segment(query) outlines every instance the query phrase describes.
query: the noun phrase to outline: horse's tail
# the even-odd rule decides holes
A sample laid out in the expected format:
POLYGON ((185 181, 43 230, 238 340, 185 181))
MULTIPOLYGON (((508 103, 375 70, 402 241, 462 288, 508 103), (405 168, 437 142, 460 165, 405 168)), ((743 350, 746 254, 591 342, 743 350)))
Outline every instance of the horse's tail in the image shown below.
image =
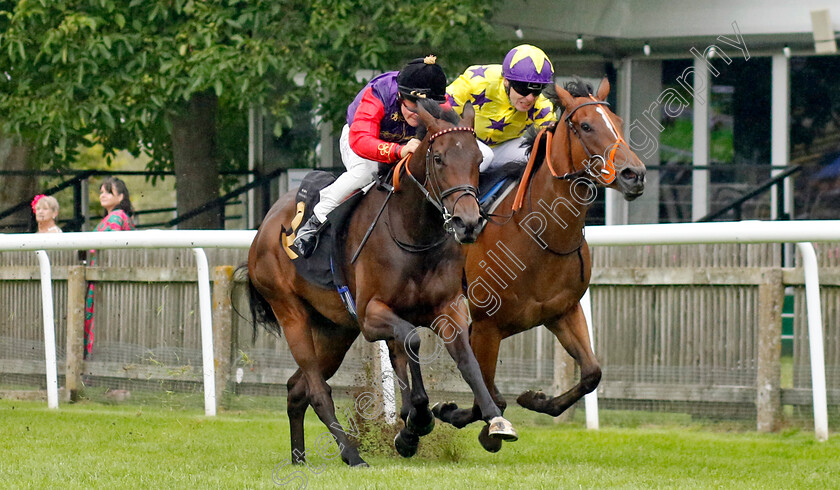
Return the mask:
POLYGON ((253 334, 252 339, 255 341, 258 329, 258 325, 262 325, 265 329, 281 337, 282 330, 278 321, 269 303, 259 292, 254 285, 250 277, 247 273, 247 264, 243 264, 236 269, 235 275, 240 277, 244 275, 246 279, 248 287, 249 305, 251 312, 251 321, 253 329, 253 334))

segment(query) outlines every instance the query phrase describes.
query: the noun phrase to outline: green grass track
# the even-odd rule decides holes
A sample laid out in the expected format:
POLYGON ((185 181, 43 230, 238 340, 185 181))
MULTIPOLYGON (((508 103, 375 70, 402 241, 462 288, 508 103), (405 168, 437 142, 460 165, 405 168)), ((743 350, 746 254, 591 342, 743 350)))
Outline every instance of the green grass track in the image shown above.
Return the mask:
MULTIPOLYGON (((549 488, 840 488, 840 435, 820 444, 806 429, 793 428, 775 434, 759 434, 736 424, 701 424, 667 414, 611 416, 604 410, 601 430, 588 432, 580 421, 556 425, 546 417, 536 416, 516 407, 507 412, 521 434, 518 443, 506 443, 499 454, 485 453, 477 443, 478 424, 459 431, 439 423, 434 432, 421 441, 421 450, 417 457, 406 461, 370 434, 378 430, 370 427, 362 455, 372 467, 352 470, 336 459, 324 460, 317 455, 309 459, 313 466, 325 465, 317 474, 301 466, 280 468, 275 477, 290 479, 285 488, 298 488, 306 477, 306 488, 446 489, 549 488)), ((63 404, 59 410, 49 410, 45 403, 2 400, 0 408, 0 488, 277 488, 271 472, 289 456, 288 423, 284 411, 253 410, 223 412, 215 418, 206 418, 200 410, 90 403, 63 404)), ((310 409, 307 414, 307 447, 312 448, 325 429, 310 409)))

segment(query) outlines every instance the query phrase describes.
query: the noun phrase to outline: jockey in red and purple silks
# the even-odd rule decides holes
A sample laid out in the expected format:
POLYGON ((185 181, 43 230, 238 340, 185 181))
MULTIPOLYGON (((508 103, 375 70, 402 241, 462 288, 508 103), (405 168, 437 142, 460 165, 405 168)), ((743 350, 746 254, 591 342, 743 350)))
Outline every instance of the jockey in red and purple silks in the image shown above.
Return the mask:
POLYGON ((417 149, 420 141, 414 137, 420 121, 419 116, 415 111, 417 99, 428 98, 448 107, 445 94, 446 78, 433 55, 412 60, 401 70, 384 73, 371 80, 357 95, 348 108, 347 120, 340 137, 340 152, 347 171, 337 178, 335 182, 320 191, 320 202, 313 208, 313 216, 297 231, 294 244, 302 256, 309 257, 317 245, 317 233, 327 218, 327 214, 353 192, 371 183, 380 163, 393 163, 417 149))

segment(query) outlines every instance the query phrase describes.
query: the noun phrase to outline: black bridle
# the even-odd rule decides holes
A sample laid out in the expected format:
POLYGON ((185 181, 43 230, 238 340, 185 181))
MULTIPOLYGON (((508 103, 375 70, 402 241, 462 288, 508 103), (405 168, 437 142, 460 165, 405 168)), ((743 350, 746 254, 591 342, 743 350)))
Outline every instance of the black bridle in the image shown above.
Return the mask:
MULTIPOLYGON (((448 240, 448 234, 454 234, 454 228, 451 223, 453 215, 443 203, 443 199, 452 194, 460 191, 461 193, 452 205, 453 210, 461 198, 468 195, 473 197, 478 204, 478 189, 474 186, 467 184, 452 187, 443 191, 439 191, 437 172, 433 176, 430 172, 431 154, 432 146, 436 138, 444 134, 457 131, 463 131, 475 134, 474 128, 469 127, 457 126, 439 131, 430 136, 425 158, 425 183, 420 183, 411 172, 407 160, 404 168, 410 180, 419 188, 425 199, 433 205, 441 214, 444 220, 444 229, 447 233, 434 243, 419 245, 407 243, 397 238, 386 219, 385 224, 393 241, 402 249, 411 253, 418 253, 427 251, 437 247, 448 240), (431 184, 434 194, 425 187, 426 183, 431 184)), ((379 184, 388 191, 388 193, 378 213, 368 229, 352 258, 351 263, 355 262, 377 223, 385 210, 390 200, 397 188, 396 179, 394 186, 383 183, 379 184)), ((397 167, 394 171, 398 174, 403 170, 397 167)))
POLYGON ((452 132, 467 132, 475 134, 474 128, 463 126, 457 126, 436 132, 430 136, 425 158, 425 183, 420 183, 411 173, 407 164, 406 172, 412 182, 416 184, 426 199, 440 212, 444 222, 444 229, 449 233, 454 233, 454 228, 451 223, 454 216, 453 213, 459 200, 466 196, 472 196, 478 204, 478 190, 475 186, 468 184, 454 186, 444 190, 440 190, 438 174, 429 170, 435 165, 432 165, 432 149, 434 142, 439 136, 452 132), (452 213, 442 201, 447 197, 457 192, 461 193, 452 205, 452 213), (426 183, 432 187, 431 192, 426 188, 426 183))

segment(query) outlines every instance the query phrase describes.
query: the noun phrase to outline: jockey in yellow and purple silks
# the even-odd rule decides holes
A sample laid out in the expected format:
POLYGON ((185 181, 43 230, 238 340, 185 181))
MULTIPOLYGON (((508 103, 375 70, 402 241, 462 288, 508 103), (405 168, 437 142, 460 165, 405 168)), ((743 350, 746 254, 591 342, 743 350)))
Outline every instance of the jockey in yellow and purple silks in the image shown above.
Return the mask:
POLYGON ((467 102, 471 102, 475 110, 475 130, 484 158, 480 167, 482 172, 512 161, 527 161, 526 149, 521 147, 523 134, 529 126, 548 126, 557 119, 553 104, 540 93, 547 85, 553 83, 553 66, 543 51, 531 45, 520 45, 509 51, 501 65, 477 65, 469 67, 461 76, 447 87, 447 95, 452 106, 459 114, 467 102))

